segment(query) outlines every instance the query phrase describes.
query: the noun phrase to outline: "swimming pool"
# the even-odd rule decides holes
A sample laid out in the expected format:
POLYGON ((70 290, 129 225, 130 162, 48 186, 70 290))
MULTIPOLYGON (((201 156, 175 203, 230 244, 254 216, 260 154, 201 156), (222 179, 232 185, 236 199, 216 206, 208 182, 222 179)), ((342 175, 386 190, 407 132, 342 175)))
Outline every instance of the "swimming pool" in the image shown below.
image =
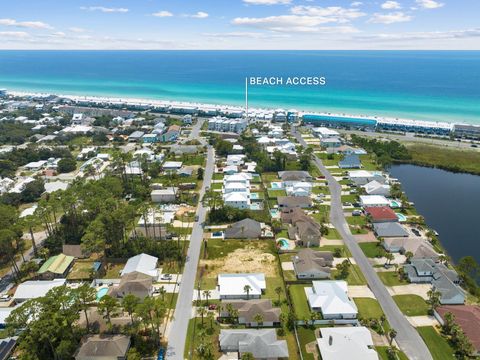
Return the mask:
POLYGON ((280 182, 272 182, 271 185, 271 189, 278 190, 278 189, 282 189, 282 183, 280 182))
POLYGON ((250 210, 262 210, 262 206, 261 203, 252 203, 250 206, 250 210))
POLYGON ((106 295, 108 291, 108 287, 104 287, 100 288, 97 292, 96 299, 98 301, 100 301, 101 298, 106 295))
POLYGON ((289 241, 288 240, 284 238, 281 238, 277 240, 277 244, 279 244, 280 248, 280 249, 284 250, 288 250, 290 247, 289 241))
POLYGON ((250 193, 250 198, 253 200, 258 200, 259 198, 259 194, 254 192, 252 193, 250 193))
POLYGON ((280 213, 278 209, 271 209, 270 212, 271 217, 274 218, 279 218, 279 215, 280 213))
POLYGON ((403 222, 407 221, 407 217, 404 215, 400 213, 396 213, 397 217, 399 221, 399 222, 403 222))
POLYGON ((398 208, 402 205, 401 204, 399 201, 395 200, 391 200, 390 203, 390 207, 393 208, 398 208))

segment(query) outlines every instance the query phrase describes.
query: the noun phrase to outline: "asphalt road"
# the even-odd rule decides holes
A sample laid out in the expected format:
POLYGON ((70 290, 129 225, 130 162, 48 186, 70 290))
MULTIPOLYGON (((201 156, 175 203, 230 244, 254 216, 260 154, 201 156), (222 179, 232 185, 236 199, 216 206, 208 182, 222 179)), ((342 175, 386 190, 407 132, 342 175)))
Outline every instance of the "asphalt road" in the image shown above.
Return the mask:
MULTIPOLYGON (((315 155, 314 160, 315 164, 326 179, 331 193, 331 201, 330 220, 340 234, 360 269, 364 275, 371 290, 380 304, 390 324, 397 332, 396 341, 401 350, 407 355, 410 360, 434 360, 423 340, 414 327, 408 321, 405 315, 401 312, 374 270, 353 236, 346 221, 342 207, 341 196, 341 186, 333 177, 318 158, 315 155)), ((298 132, 292 128, 292 133, 300 144, 307 145, 298 132)))
POLYGON ((196 286, 195 282, 198 262, 199 260, 203 236, 203 228, 201 224, 205 221, 207 210, 203 205, 201 200, 205 193, 205 188, 211 184, 212 176, 214 172, 214 151, 212 147, 208 145, 207 160, 206 168, 205 168, 203 185, 199 194, 199 203, 196 214, 199 218, 199 221, 195 222, 192 231, 189 248, 187 254, 188 257, 185 266, 181 283, 179 288, 179 292, 173 320, 169 330, 168 345, 166 355, 166 359, 179 360, 184 360, 184 348, 186 340, 188 324, 192 313, 192 302, 194 291, 196 286))

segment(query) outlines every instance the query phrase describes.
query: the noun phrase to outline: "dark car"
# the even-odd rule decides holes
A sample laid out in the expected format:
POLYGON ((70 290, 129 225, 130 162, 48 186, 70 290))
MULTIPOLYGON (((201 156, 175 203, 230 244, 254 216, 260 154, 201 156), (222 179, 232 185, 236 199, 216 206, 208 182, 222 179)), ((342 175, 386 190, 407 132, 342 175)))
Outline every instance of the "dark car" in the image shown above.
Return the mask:
POLYGON ((198 222, 199 221, 199 217, 197 214, 195 217, 195 222, 198 222))

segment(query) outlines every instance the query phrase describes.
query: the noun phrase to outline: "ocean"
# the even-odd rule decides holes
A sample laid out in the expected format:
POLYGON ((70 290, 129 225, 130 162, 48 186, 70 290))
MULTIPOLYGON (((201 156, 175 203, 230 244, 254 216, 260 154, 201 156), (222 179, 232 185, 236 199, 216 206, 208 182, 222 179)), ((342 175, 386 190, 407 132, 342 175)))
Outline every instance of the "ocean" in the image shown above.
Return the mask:
POLYGON ((480 125, 480 51, 0 51, 0 87, 20 91, 47 92, 62 94, 109 96, 198 102, 221 104, 244 105, 245 78, 253 76, 272 77, 314 76, 326 78, 326 86, 249 86, 249 104, 253 107, 264 107, 341 113, 359 115, 372 115, 435 121, 462 122, 480 125))

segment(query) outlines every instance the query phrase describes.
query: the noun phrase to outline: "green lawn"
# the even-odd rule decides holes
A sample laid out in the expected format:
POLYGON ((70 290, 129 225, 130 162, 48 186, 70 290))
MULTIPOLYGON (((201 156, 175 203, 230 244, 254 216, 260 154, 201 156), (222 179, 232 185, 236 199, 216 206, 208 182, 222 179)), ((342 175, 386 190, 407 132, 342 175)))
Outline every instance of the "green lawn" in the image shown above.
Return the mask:
MULTIPOLYGON (((390 360, 389 356, 387 351, 389 347, 387 346, 376 346, 375 349, 376 349, 380 359, 383 360, 390 360)), ((408 358, 403 352, 399 351, 398 354, 398 359, 401 360, 409 360, 408 358)))
POLYGON ((353 203, 357 201, 358 196, 354 194, 350 194, 352 195, 342 195, 341 197, 341 201, 342 203, 347 202, 353 203))
POLYGON ((310 318, 310 314, 311 312, 308 304, 307 299, 305 292, 305 287, 311 287, 311 285, 290 285, 289 290, 290 296, 292 303, 296 316, 296 318, 301 320, 305 318, 310 318))
POLYGON ((212 183, 211 185, 211 189, 213 190, 222 189, 223 184, 221 183, 212 183))
POLYGON ((424 299, 417 295, 396 295, 392 297, 400 309, 405 315, 410 316, 415 316, 428 315, 429 306, 424 299))
POLYGON ((350 216, 346 217, 347 224, 354 225, 364 226, 367 224, 367 220, 365 216, 350 216))
MULTIPOLYGON (((313 354, 306 351, 306 345, 312 342, 316 341, 315 333, 313 329, 309 327, 307 327, 299 326, 297 329, 298 337, 300 344, 300 349, 304 360, 314 360, 315 358, 313 354)), ((317 347, 315 347, 315 348, 318 353, 317 347)))
POLYGON ((224 175, 222 174, 224 173, 214 173, 212 177, 213 180, 223 180, 224 175))
POLYGON ((437 332, 435 328, 430 326, 424 327, 417 327, 417 330, 425 342, 434 360, 450 360, 455 358, 453 350, 445 339, 437 332))
POLYGON ((381 256, 385 251, 383 247, 381 246, 379 242, 368 242, 364 243, 360 243, 359 245, 362 250, 367 257, 370 258, 381 257, 381 256))
POLYGON ((377 300, 370 298, 354 298, 354 302, 356 303, 358 310, 358 318, 363 319, 375 318, 378 319, 384 314, 382 309, 380 305, 377 300))
POLYGON ((386 272, 378 272, 377 274, 383 283, 387 286, 393 286, 404 285, 408 284, 408 282, 404 280, 400 280, 400 278, 397 272, 393 271, 390 271, 386 272))
POLYGON ((325 238, 332 240, 341 239, 341 237, 337 230, 335 229, 331 229, 330 227, 328 234, 325 235, 325 238))
POLYGON ((214 321, 212 325, 210 323, 205 317, 204 320, 204 324, 201 323, 201 318, 195 318, 190 320, 187 331, 187 335, 184 352, 184 358, 194 359, 194 360, 203 358, 197 353, 196 349, 198 345, 200 340, 199 334, 203 329, 207 337, 212 345, 212 354, 213 358, 218 359, 222 355, 219 348, 218 343, 218 339, 220 331, 219 325, 214 321), (192 351, 192 357, 189 356, 190 351, 192 351))
POLYGON ((328 251, 335 252, 335 248, 336 250, 338 248, 342 250, 342 256, 340 257, 351 257, 351 254, 348 248, 344 245, 325 245, 323 246, 314 248, 315 250, 322 251, 328 251))
POLYGON ((286 196, 286 194, 285 190, 281 189, 277 190, 269 190, 271 189, 267 190, 267 191, 269 198, 275 199, 280 196, 286 196))
MULTIPOLYGON (((349 285, 366 285, 367 283, 365 278, 358 265, 352 264, 350 268, 349 274, 346 280, 349 285)), ((332 271, 332 278, 334 278, 338 279, 339 272, 336 269, 332 271)))

